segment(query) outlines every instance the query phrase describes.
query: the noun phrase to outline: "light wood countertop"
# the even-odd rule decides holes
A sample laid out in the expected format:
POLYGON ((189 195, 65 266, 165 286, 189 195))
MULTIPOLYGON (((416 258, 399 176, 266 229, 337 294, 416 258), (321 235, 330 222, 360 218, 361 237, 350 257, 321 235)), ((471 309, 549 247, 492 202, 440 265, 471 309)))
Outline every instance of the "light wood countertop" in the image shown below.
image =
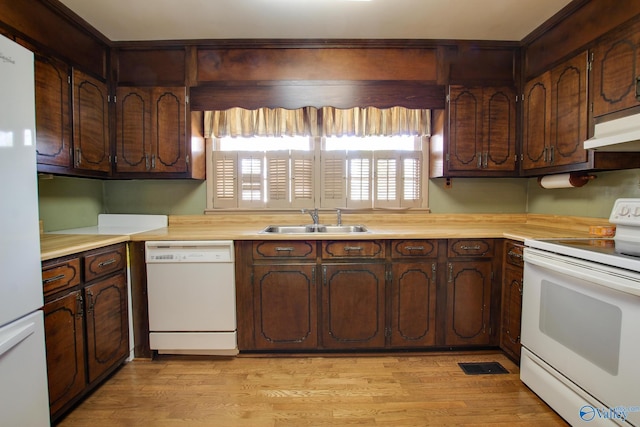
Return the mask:
MULTIPOLYGON (((169 227, 128 235, 41 234, 41 260, 46 260, 126 241, 177 240, 362 240, 385 239, 434 239, 457 238, 505 238, 520 241, 530 238, 572 238, 589 237, 589 225, 609 225, 607 219, 547 215, 507 214, 410 214, 406 215, 372 214, 353 215, 343 213, 343 223, 349 225, 364 224, 370 232, 347 234, 313 233, 297 234, 261 234, 260 231, 268 225, 277 224, 299 225, 308 223, 306 216, 296 215, 262 215, 234 214, 169 216, 169 227)), ((325 218, 321 215, 321 223, 330 224, 336 222, 333 216, 325 218)))
POLYGON ((130 241, 130 236, 126 235, 68 234, 45 234, 40 234, 41 261, 45 261, 51 259, 85 251, 123 242, 130 241))

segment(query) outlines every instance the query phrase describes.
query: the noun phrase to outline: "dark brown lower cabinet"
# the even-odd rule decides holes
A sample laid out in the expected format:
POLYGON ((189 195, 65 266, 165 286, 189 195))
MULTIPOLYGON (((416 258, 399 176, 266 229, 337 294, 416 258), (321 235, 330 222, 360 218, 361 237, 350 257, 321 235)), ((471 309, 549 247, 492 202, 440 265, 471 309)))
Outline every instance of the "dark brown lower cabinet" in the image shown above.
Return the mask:
POLYGON ((520 337, 521 325, 523 283, 522 276, 522 269, 506 268, 504 274, 502 294, 502 323, 500 339, 501 348, 516 360, 520 360, 521 346, 520 337))
POLYGON ((43 264, 43 284, 45 291, 44 319, 51 420, 55 422, 78 401, 123 363, 129 352, 128 310, 127 283, 125 269, 126 249, 124 243, 77 254, 75 256, 48 261, 43 264), (87 270, 87 265, 92 265, 95 259, 104 260, 96 264, 106 266, 102 273, 87 270), (63 281, 67 286, 53 287, 47 292, 47 284, 63 281), (67 264, 73 266, 83 265, 85 269, 60 269, 67 264), (83 280, 78 279, 82 274, 83 280))
POLYGON ((85 359, 85 343, 83 307, 81 291, 75 291, 44 305, 46 345, 50 408, 52 414, 58 413, 66 403, 80 394, 86 388, 85 359))
POLYGON ((465 261, 451 261, 447 263, 447 286, 445 334, 445 344, 454 346, 477 345, 489 345, 491 341, 491 279, 492 265, 490 260, 467 260, 465 261))
POLYGON ((315 276, 316 266, 309 264, 283 264, 279 265, 253 265, 254 313, 254 335, 256 349, 315 349, 318 345, 317 320, 317 292, 315 276))
POLYGON ((331 349, 385 348, 385 264, 347 263, 337 264, 322 264, 322 304, 323 308, 322 341, 323 347, 331 349))
POLYGON ((437 262, 434 260, 430 262, 395 262, 392 266, 390 340, 393 347, 423 347, 436 345, 436 276, 437 262))

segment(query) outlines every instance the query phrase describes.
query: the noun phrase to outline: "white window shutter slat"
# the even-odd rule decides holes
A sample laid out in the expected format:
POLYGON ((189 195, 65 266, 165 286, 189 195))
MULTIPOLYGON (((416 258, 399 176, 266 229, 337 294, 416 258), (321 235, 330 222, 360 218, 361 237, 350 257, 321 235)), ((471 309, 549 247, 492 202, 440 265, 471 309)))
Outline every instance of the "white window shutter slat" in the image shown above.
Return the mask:
POLYGON ((349 152, 347 156, 347 163, 348 167, 347 176, 347 207, 354 208, 370 208, 372 204, 372 152, 359 151, 349 152))
POLYGON ((237 187, 236 189, 237 177, 237 154, 232 152, 225 152, 213 151, 213 206, 220 208, 238 208, 237 187))
POLYGON ((395 152, 375 152, 374 157, 374 163, 375 167, 374 176, 375 193, 374 203, 374 207, 400 207, 400 196, 398 193, 399 186, 400 158, 399 154, 395 152))
POLYGON ((330 208, 347 207, 345 177, 346 179, 346 153, 343 151, 331 151, 329 152, 322 152, 321 163, 321 196, 320 205, 324 208, 330 208))
POLYGON ((239 192, 239 199, 238 203, 239 207, 254 207, 264 206, 264 175, 263 171, 264 167, 263 163, 264 155, 262 152, 238 152, 239 174, 239 181, 240 185, 239 192))
POLYGON ((289 155, 288 151, 275 151, 266 153, 266 161, 267 167, 266 171, 267 179, 267 207, 282 208, 289 207, 290 182, 289 165, 289 155))
POLYGON ((314 179, 315 174, 314 165, 314 157, 312 152, 302 151, 292 151, 291 156, 291 172, 292 186, 291 203, 292 207, 301 208, 313 208, 315 204, 314 179))
POLYGON ((402 177, 402 192, 401 207, 420 207, 422 204, 421 194, 422 196, 422 174, 423 172, 421 152, 416 152, 414 153, 407 153, 403 155, 402 162, 402 172, 400 176, 402 177))

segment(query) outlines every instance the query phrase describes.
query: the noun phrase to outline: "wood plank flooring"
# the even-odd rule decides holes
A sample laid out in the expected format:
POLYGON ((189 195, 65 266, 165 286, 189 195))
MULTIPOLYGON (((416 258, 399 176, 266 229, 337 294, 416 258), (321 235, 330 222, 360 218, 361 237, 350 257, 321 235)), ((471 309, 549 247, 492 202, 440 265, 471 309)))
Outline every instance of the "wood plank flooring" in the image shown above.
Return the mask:
POLYGON ((163 356, 153 361, 137 360, 127 364, 60 422, 58 427, 171 426, 245 426, 250 427, 323 426, 439 426, 443 425, 540 426, 567 426, 565 422, 519 380, 519 368, 501 353, 462 354, 431 354, 295 357, 188 358, 163 356), (465 375, 457 364, 461 362, 483 362, 497 361, 508 370, 508 374, 482 375, 465 375))

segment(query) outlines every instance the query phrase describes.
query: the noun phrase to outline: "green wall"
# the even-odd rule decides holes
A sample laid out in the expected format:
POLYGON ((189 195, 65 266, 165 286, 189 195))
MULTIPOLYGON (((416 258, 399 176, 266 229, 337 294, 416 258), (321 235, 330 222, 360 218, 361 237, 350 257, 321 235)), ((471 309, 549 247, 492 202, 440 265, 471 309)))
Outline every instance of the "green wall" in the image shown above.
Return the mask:
POLYGON ((536 179, 529 179, 527 188, 528 200, 527 212, 532 213, 566 215, 590 217, 608 218, 616 198, 640 198, 640 169, 629 170, 605 172, 592 172, 597 177, 581 188, 553 189, 544 189, 539 186, 536 179))
POLYGON ((97 215, 104 212, 103 182, 98 180, 62 177, 47 175, 40 175, 38 180, 39 202, 39 214, 45 231, 51 231, 97 225, 97 215))
MULTIPOLYGON (((432 213, 536 213, 607 218, 616 198, 629 197, 640 198, 640 169, 630 170, 592 173, 598 177, 582 188, 558 189, 542 189, 535 178, 457 178, 451 179, 451 188, 445 188, 445 179, 433 179, 429 181, 429 203, 432 213)), ((96 225, 98 213, 160 214, 177 215, 202 214, 206 206, 206 185, 204 181, 181 180, 114 180, 106 181, 78 178, 44 176, 39 179, 40 219, 44 222, 44 231, 50 231, 96 225)))

